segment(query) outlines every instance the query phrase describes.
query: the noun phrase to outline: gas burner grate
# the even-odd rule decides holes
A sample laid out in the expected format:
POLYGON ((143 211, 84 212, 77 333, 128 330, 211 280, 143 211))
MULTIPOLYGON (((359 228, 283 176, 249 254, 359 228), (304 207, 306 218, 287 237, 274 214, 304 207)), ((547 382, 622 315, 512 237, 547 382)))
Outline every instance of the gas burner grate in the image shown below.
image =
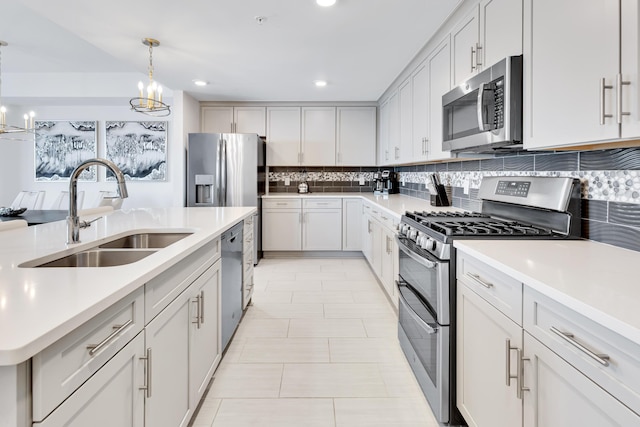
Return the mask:
POLYGON ((552 234, 550 230, 515 222, 505 222, 490 220, 489 221, 471 222, 440 221, 430 223, 429 227, 440 233, 449 236, 504 235, 539 236, 547 236, 552 234))

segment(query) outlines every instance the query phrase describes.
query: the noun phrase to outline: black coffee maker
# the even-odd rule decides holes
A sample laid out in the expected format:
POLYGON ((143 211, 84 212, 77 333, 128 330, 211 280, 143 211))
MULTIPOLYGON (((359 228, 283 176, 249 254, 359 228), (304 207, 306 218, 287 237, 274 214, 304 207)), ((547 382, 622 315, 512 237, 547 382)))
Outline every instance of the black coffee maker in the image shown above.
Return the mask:
POLYGON ((373 191, 375 195, 384 194, 395 194, 399 192, 398 177, 397 173, 393 171, 386 170, 375 172, 373 178, 373 191))

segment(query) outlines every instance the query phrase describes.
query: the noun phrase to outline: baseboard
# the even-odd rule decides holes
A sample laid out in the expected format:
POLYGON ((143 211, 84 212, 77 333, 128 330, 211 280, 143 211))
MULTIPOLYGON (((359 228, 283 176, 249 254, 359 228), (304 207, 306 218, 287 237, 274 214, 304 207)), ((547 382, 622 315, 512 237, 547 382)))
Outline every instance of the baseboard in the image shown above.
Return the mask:
POLYGON ((263 258, 267 259, 274 258, 346 258, 364 258, 364 257, 361 251, 263 251, 263 258))

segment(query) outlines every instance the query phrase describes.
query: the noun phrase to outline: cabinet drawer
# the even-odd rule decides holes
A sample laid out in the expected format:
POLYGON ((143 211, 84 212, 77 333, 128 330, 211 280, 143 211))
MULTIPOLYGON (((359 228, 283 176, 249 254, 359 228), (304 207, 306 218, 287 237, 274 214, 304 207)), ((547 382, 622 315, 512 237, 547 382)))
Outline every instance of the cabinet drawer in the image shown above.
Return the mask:
POLYGON ((610 330, 585 316, 525 286, 524 291, 524 329, 577 369, 637 413, 640 414, 640 346, 610 330), (605 354, 608 358, 597 356, 605 354))
POLYGON ((142 330, 144 326, 144 290, 140 288, 33 357, 32 362, 32 383, 33 417, 34 421, 41 421, 57 406, 69 396, 142 330))
POLYGON ((505 274, 466 254, 458 252, 459 256, 457 261, 456 272, 457 280, 462 282, 519 325, 522 325, 522 283, 505 274))
POLYGON ((379 219, 383 226, 384 226, 395 233, 396 230, 399 223, 399 219, 384 211, 379 211, 379 219))
POLYGON ((324 208, 331 209, 342 208, 342 203, 341 199, 333 198, 304 198, 303 201, 303 209, 320 209, 324 208))
POLYGON ((302 206, 302 200, 298 198, 294 198, 272 199, 268 198, 262 200, 263 208, 282 209, 300 209, 302 206))
POLYGON ((220 258, 220 239, 216 238, 215 240, 207 244, 189 256, 145 284, 145 324, 149 323, 158 314, 199 276, 217 260, 220 258))

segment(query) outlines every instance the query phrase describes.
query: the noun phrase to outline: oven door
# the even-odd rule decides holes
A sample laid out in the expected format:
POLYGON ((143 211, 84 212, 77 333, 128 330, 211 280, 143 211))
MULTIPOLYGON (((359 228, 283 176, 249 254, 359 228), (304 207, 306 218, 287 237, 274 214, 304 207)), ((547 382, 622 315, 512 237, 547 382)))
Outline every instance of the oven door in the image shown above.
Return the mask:
POLYGON ((435 313, 437 322, 442 325, 448 325, 450 321, 449 288, 449 262, 437 259, 420 249, 420 255, 416 251, 418 250, 414 242, 404 237, 395 236, 399 249, 399 270, 400 280, 409 284, 428 304, 435 313))
POLYGON ((441 326, 435 320, 430 311, 411 287, 399 283, 399 320, 398 335, 400 344, 420 386, 438 421, 442 423, 448 423, 450 415, 449 390, 449 326, 441 326))

